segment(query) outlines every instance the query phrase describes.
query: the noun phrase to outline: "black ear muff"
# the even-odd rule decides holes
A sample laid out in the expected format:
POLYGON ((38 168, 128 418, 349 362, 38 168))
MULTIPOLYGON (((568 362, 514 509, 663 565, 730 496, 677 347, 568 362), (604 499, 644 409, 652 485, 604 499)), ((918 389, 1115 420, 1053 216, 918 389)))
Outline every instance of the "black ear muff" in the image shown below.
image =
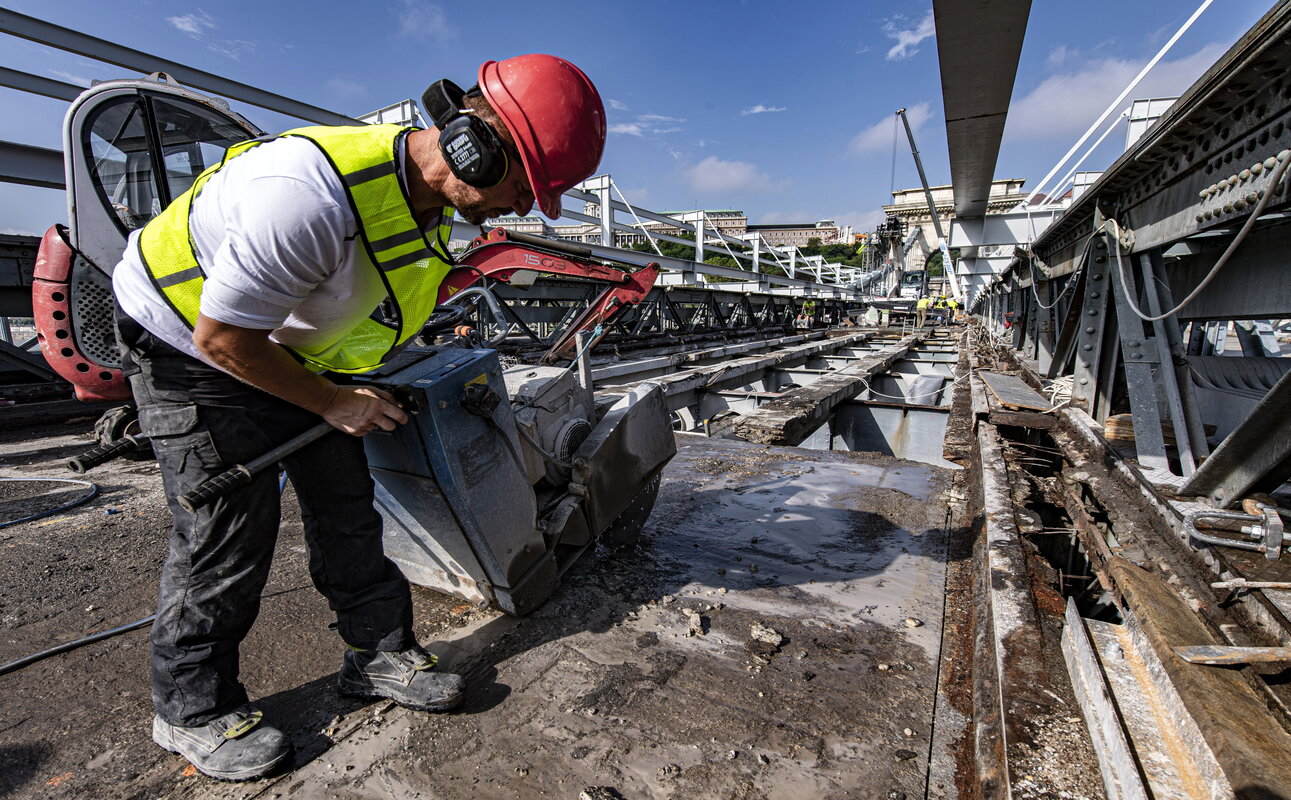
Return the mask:
POLYGON ((465 91, 449 80, 440 80, 431 85, 422 95, 423 108, 440 131, 439 144, 442 155, 452 171, 460 180, 476 188, 488 188, 498 184, 507 176, 508 160, 505 147, 494 129, 482 119, 465 109, 465 91))

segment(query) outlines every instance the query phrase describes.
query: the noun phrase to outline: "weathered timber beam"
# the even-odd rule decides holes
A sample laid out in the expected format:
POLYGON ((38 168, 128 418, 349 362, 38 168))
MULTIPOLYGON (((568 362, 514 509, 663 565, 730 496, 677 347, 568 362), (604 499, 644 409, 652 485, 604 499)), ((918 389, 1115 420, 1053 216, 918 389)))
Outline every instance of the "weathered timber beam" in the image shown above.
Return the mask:
MULTIPOLYGON (((768 353, 759 354, 715 365, 697 367, 651 380, 663 386, 667 404, 671 411, 691 404, 696 392, 720 390, 746 384, 762 373, 783 364, 803 361, 818 354, 865 342, 874 334, 859 333, 850 336, 816 341, 768 353)), ((631 389, 635 384, 601 387, 601 391, 616 394, 631 389)))
POLYGON ((838 404, 859 394, 874 375, 885 371, 923 340, 923 334, 913 334, 837 372, 825 375, 810 385, 791 391, 740 420, 735 427, 735 437, 756 443, 795 446, 803 441, 826 420, 838 404))
POLYGON ((1173 647, 1223 644, 1170 586, 1162 578, 1115 556, 1111 560, 1112 578, 1131 613, 1140 625, 1148 641, 1231 787, 1237 798, 1276 798, 1291 781, 1291 738, 1240 671, 1188 663, 1174 654, 1173 647))

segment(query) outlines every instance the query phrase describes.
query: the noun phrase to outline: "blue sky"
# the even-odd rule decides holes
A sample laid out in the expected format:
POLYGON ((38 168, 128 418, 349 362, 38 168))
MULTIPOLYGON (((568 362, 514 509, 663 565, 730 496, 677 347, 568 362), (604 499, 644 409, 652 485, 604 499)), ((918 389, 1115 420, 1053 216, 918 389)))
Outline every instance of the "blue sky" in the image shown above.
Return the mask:
MULTIPOLYGON (((419 94, 429 82, 444 76, 468 86, 481 60, 545 51, 568 58, 586 70, 605 98, 611 133, 600 171, 609 173, 632 202, 652 209, 737 208, 760 224, 833 218, 863 230, 873 226, 893 184, 893 111, 907 106, 931 182, 950 181, 930 0, 823 2, 672 0, 638 3, 596 1, 453 3, 411 0, 249 2, 245 0, 100 1, 96 0, 8 0, 8 8, 342 113, 356 115, 419 94)), ((1026 178, 1031 188, 1195 9, 1201 0, 1035 0, 996 177, 1026 178)), ((1131 97, 1179 94, 1272 6, 1271 0, 1217 0, 1131 97)), ((2 34, 0 65, 87 86, 91 79, 138 77, 118 68, 2 34)), ((1 89, 0 139, 58 148, 64 103, 1 89)), ((38 233, 67 216, 61 192, 0 184, 0 232, 38 233)), ((237 103, 235 107, 267 131, 292 127, 293 120, 237 103)), ((913 163, 903 140, 895 157, 896 188, 918 185, 913 163)), ((1118 130, 1086 165, 1098 169, 1115 159, 1125 138, 1118 130)))

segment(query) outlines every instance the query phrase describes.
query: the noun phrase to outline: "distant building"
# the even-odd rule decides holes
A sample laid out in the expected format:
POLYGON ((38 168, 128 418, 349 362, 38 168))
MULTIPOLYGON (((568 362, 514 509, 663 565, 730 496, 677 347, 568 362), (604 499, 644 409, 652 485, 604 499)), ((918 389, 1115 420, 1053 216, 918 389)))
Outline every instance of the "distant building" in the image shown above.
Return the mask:
POLYGON ((821 220, 814 223, 747 225, 747 233, 751 234, 755 233, 760 234, 763 240, 772 247, 807 247, 812 239, 819 239, 820 244, 848 244, 853 241, 850 226, 841 229, 833 220, 821 220))

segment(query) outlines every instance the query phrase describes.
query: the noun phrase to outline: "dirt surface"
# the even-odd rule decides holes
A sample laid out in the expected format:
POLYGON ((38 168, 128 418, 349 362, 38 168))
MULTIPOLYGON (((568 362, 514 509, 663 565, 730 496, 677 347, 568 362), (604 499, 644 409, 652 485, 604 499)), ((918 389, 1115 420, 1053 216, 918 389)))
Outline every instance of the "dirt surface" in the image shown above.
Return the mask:
MULTIPOLYGON (((211 782, 150 743, 146 631, 128 632, 0 677, 0 795, 18 797, 300 797, 575 798, 586 787, 608 786, 625 798, 923 798, 932 766, 953 764, 954 737, 935 736, 946 565, 946 470, 888 458, 802 451, 683 437, 641 544, 634 551, 588 553, 545 606, 521 621, 417 590, 417 633, 470 683, 465 708, 448 715, 429 715, 338 698, 333 688, 342 645, 327 628, 332 616, 309 582, 294 504, 288 491, 276 560, 260 619, 242 649, 243 680, 269 719, 286 731, 298 750, 290 772, 246 785, 211 782), (754 637, 758 625, 775 631, 779 645, 754 637)), ((153 464, 116 462, 89 475, 104 488, 100 497, 66 513, 0 530, 0 613, 4 621, 0 657, 5 662, 60 642, 150 615, 169 521, 153 464)), ((90 444, 85 424, 0 439, 3 476, 63 476, 60 461, 90 444)), ((956 796, 946 777, 930 796, 956 796)))

